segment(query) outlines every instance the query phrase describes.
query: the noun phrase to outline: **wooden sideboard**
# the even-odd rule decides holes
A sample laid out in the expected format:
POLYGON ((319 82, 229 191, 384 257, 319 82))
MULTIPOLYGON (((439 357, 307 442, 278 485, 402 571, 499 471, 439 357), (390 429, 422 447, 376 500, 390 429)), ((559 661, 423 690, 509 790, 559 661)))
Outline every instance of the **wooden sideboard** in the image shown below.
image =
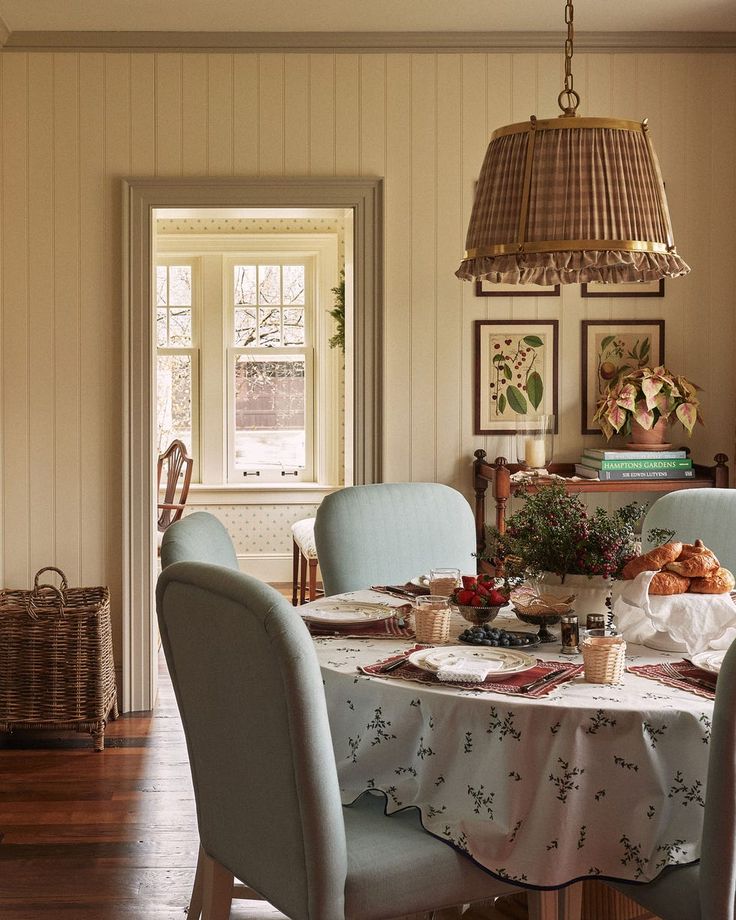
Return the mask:
MULTIPOLYGON (((539 478, 534 484, 525 483, 524 488, 533 491, 539 486, 555 482, 563 484, 568 492, 584 493, 601 492, 670 492, 684 489, 701 488, 729 488, 729 478, 728 457, 721 452, 714 456, 715 466, 694 465, 695 475, 692 479, 680 480, 642 480, 608 481, 573 479, 574 463, 549 464, 549 472, 562 476, 566 480, 539 478)), ((499 457, 493 462, 488 462, 485 450, 479 449, 474 452, 473 472, 475 499, 475 515, 477 546, 479 555, 484 551, 486 542, 485 532, 486 494, 489 483, 495 504, 496 527, 502 534, 505 530, 507 500, 521 487, 519 483, 512 482, 510 475, 525 468, 521 465, 508 463, 505 458, 499 457)))

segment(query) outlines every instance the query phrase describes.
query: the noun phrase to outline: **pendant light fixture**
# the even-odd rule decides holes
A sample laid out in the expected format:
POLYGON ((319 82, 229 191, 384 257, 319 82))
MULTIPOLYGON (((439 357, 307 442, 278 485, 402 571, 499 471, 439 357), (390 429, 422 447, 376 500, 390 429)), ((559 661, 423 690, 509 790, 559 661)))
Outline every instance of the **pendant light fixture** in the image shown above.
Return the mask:
POLYGON ((575 90, 571 66, 573 54, 573 2, 567 0, 565 8, 566 31, 564 88, 557 97, 562 116, 504 126, 493 132, 481 171, 467 233, 465 257, 456 273, 458 278, 510 284, 533 283, 547 285, 562 283, 650 281, 687 274, 691 269, 676 252, 664 186, 646 119, 642 123, 577 115, 580 98, 575 90))

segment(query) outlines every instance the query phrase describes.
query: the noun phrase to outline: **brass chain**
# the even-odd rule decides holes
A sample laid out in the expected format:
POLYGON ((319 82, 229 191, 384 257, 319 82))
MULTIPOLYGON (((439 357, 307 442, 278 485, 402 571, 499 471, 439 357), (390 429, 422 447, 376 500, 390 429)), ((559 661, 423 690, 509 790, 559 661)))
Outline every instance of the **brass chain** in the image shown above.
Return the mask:
POLYGON ((574 116, 580 101, 580 97, 574 89, 574 81, 572 71, 572 59, 574 51, 573 45, 574 39, 574 10, 572 0, 566 0, 565 9, 565 22, 567 26, 567 36, 564 47, 565 61, 565 68, 564 87, 558 98, 558 103, 565 116, 574 116))

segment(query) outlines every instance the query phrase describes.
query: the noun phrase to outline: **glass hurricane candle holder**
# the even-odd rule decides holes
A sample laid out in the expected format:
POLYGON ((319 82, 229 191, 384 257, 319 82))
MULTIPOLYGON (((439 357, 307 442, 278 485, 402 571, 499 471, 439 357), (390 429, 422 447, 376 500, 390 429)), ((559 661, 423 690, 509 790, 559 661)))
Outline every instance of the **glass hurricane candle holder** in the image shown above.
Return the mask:
POLYGON ((518 420, 519 427, 516 434, 516 452, 517 462, 531 469, 542 469, 547 467, 553 458, 555 415, 541 415, 535 417, 518 420))

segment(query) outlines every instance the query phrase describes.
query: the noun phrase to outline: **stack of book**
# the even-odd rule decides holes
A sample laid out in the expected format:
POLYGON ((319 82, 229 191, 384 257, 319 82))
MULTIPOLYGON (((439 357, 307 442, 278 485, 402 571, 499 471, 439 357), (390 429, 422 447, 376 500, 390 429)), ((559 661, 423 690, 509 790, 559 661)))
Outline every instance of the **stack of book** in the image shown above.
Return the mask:
POLYGON ((668 479, 669 480, 689 479, 695 476, 692 464, 685 450, 657 451, 649 451, 585 449, 580 462, 574 466, 576 475, 584 478, 611 481, 668 479))

